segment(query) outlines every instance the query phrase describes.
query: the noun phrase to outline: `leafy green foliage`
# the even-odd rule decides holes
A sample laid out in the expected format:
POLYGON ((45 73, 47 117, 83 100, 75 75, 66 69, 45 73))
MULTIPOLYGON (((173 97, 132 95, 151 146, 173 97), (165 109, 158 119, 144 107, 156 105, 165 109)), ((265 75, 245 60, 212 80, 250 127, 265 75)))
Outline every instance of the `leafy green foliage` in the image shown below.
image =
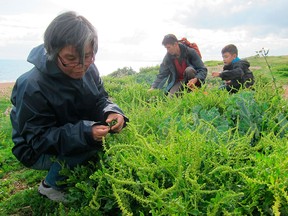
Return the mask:
MULTIPOLYGON (((276 81, 277 79, 277 84, 280 85, 287 84, 287 77, 285 71, 287 71, 288 63, 288 56, 266 56, 266 60, 269 62, 270 68, 275 77, 276 81)), ((251 64, 253 71, 256 76, 256 77, 261 76, 261 80, 266 79, 270 82, 272 81, 272 77, 270 72, 269 71, 269 67, 265 61, 264 57, 255 56, 253 57, 246 58, 251 64)))
POLYGON ((125 67, 121 69, 119 68, 115 71, 110 74, 111 77, 120 77, 132 75, 136 74, 136 70, 135 72, 131 67, 127 68, 129 67, 125 67))
MULTIPOLYGON (((119 134, 111 134, 104 139, 103 148, 88 164, 79 166, 72 170, 64 170, 63 174, 68 175, 69 195, 70 204, 54 203, 37 195, 36 188, 46 173, 23 168, 11 154, 12 143, 10 139, 11 129, 9 116, 2 114, 0 139, 2 148, 0 156, 2 173, 1 178, 0 211, 4 215, 43 215, 43 211, 48 215, 181 215, 288 215, 287 173, 288 161, 288 117, 287 100, 276 94, 265 70, 258 69, 256 77, 255 91, 243 90, 233 96, 224 91, 218 90, 218 86, 208 80, 202 88, 191 93, 184 92, 181 97, 168 97, 158 90, 147 92, 158 71, 159 66, 141 69, 139 73, 127 76, 107 76, 103 77, 106 88, 112 100, 120 106, 130 119, 127 127, 119 134)), ((0 99, 1 114, 10 106, 10 102, 0 99)), ((269 58, 273 69, 283 70, 283 64, 277 64, 269 58)), ((263 60, 255 57, 255 61, 263 60)))
POLYGON ((185 94, 180 98, 169 98, 159 95, 150 95, 139 86, 131 81, 121 93, 122 97, 115 92, 112 97, 123 107, 129 106, 131 124, 120 134, 108 137, 104 145, 104 154, 100 162, 101 168, 89 175, 89 181, 75 181, 80 194, 90 200, 89 205, 79 205, 79 212, 83 212, 85 208, 93 209, 105 215, 120 212, 125 215, 170 215, 235 214, 241 215, 268 214, 280 212, 287 213, 287 193, 286 189, 287 177, 284 171, 287 161, 287 132, 288 128, 287 117, 287 102, 280 98, 268 94, 264 97, 263 92, 253 91, 242 91, 234 95, 230 95, 224 91, 212 90, 205 93, 202 89, 191 94, 185 94), (134 98, 126 103, 125 98, 134 98), (146 99, 154 97, 152 102, 146 99))
POLYGON ((206 61, 205 64, 205 66, 209 67, 213 67, 218 66, 223 64, 223 62, 222 61, 210 60, 211 61, 206 61))
POLYGON ((281 77, 288 77, 288 66, 287 65, 283 65, 281 66, 275 67, 275 73, 279 75, 281 77))

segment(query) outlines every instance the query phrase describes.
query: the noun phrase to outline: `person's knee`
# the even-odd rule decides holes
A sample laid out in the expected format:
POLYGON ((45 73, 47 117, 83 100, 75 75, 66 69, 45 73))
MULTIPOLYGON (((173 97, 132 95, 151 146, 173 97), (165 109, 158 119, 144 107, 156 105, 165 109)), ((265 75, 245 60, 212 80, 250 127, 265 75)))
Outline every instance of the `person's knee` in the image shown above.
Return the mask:
POLYGON ((187 67, 184 72, 185 76, 189 79, 191 79, 195 78, 196 74, 196 70, 192 67, 187 67))

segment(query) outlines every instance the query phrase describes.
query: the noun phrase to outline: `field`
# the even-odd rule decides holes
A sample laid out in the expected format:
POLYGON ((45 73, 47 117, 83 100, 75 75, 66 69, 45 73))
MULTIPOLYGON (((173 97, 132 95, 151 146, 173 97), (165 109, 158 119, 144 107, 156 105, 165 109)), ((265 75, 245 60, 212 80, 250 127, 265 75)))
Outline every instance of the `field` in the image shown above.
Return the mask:
POLYGON ((139 73, 129 73, 129 68, 120 69, 109 76, 103 77, 106 89, 110 94, 111 99, 121 107, 130 119, 128 126, 119 134, 111 134, 104 140, 103 153, 99 152, 100 161, 92 161, 87 165, 64 171, 68 178, 67 183, 70 187, 69 192, 69 203, 55 203, 37 194, 38 185, 47 172, 27 169, 20 164, 12 154, 11 127, 9 117, 11 106, 9 99, 10 91, 9 87, 1 90, 0 107, 0 215, 135 215, 276 215, 288 215, 288 101, 284 92, 288 82, 288 56, 278 56, 276 57, 267 57, 272 73, 262 57, 249 57, 251 67, 256 77, 255 91, 243 90, 233 96, 217 88, 222 82, 210 76, 212 70, 221 70, 222 62, 214 61, 204 62, 210 68, 207 81, 204 87, 191 93, 185 93, 180 97, 167 97, 160 91, 146 92, 157 74, 159 67, 142 68, 139 73))

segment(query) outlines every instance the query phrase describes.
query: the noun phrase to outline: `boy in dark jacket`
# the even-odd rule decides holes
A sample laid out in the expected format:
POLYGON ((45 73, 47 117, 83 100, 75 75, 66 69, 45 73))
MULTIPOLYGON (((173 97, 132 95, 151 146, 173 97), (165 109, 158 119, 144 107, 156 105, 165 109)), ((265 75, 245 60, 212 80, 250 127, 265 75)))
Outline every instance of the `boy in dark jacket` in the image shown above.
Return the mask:
POLYGON ((254 83, 254 78, 253 73, 249 70, 250 64, 247 60, 241 60, 238 56, 238 50, 236 46, 232 44, 229 44, 222 49, 222 55, 224 64, 223 71, 221 72, 212 72, 212 76, 214 77, 218 77, 223 78, 221 79, 225 81, 225 87, 228 92, 232 93, 236 93, 241 87, 244 88, 250 88, 254 83))

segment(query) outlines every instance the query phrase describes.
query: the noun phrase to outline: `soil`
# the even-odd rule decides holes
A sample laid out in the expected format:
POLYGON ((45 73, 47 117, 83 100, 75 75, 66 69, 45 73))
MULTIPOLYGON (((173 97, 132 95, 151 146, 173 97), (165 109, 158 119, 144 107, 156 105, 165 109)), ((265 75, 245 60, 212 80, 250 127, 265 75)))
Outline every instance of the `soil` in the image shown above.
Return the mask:
POLYGON ((284 95, 283 95, 285 99, 288 99, 288 85, 284 85, 283 87, 285 90, 284 95))
POLYGON ((11 92, 14 85, 14 82, 7 82, 5 83, 0 83, 0 97, 10 97, 11 92))

